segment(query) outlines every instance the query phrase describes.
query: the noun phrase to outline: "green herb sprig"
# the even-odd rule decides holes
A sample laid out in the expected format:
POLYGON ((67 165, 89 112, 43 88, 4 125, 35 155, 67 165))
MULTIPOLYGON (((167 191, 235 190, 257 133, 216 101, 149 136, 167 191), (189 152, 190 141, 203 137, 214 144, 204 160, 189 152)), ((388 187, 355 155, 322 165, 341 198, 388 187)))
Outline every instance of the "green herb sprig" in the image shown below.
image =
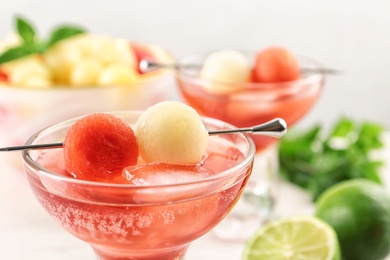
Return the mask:
POLYGON ((280 170, 283 177, 289 181, 309 191, 314 202, 318 198, 321 193, 335 184, 342 181, 355 178, 362 178, 369 179, 378 183, 382 183, 380 176, 380 169, 384 162, 378 159, 374 159, 370 155, 372 151, 382 148, 384 144, 381 138, 384 131, 384 127, 376 123, 365 121, 360 123, 350 118, 342 117, 335 124, 327 136, 324 136, 321 125, 316 125, 304 132, 289 132, 281 141, 279 147, 280 170))
POLYGON ((15 20, 16 26, 16 30, 22 41, 20 45, 9 49, 0 54, 0 64, 1 64, 27 56, 33 54, 39 53, 43 53, 54 45, 58 42, 76 35, 81 34, 87 32, 82 28, 77 26, 69 25, 62 25, 54 28, 49 35, 48 39, 44 40, 40 40, 37 38, 36 31, 32 25, 32 24, 20 16, 16 16, 15 20))

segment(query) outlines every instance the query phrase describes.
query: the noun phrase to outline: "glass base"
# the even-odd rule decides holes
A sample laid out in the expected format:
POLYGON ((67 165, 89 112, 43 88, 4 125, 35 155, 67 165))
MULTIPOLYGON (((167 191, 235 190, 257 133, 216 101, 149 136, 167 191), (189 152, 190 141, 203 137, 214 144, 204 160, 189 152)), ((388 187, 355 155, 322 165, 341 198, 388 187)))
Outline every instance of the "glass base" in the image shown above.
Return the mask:
POLYGON ((184 259, 185 253, 188 251, 189 244, 184 245, 172 248, 147 249, 143 250, 136 250, 116 249, 108 248, 101 246, 92 246, 94 252, 97 260, 135 260, 133 259, 142 260, 153 260, 157 259, 166 260, 180 260, 184 259))
POLYGON ((265 150, 257 154, 255 158, 253 171, 246 188, 245 188, 241 198, 226 218, 216 227, 212 230, 212 234, 216 236, 219 239, 231 242, 236 242, 240 243, 246 241, 256 230, 259 226, 272 219, 278 192, 278 172, 279 168, 278 153, 278 145, 274 144, 265 150))

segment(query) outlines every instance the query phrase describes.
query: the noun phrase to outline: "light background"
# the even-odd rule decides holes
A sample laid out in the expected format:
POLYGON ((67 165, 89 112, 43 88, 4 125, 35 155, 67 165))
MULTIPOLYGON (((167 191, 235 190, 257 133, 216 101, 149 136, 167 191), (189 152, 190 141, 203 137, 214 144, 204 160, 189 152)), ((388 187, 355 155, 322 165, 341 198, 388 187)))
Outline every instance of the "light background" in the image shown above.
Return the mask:
POLYGON ((270 45, 280 45, 285 46, 295 53, 311 57, 321 62, 326 66, 342 70, 344 74, 337 76, 329 76, 321 99, 311 112, 299 123, 302 127, 319 121, 329 126, 340 115, 347 115, 359 120, 367 119, 381 123, 390 128, 389 94, 390 90, 390 2, 385 0, 366 1, 360 0, 337 1, 301 0, 286 1, 280 0, 199 0, 195 1, 169 0, 158 1, 148 0, 137 1, 129 0, 66 0, 62 1, 42 0, 0 0, 0 37, 12 31, 14 14, 21 14, 33 21, 40 34, 44 36, 52 26, 65 22, 72 22, 85 26, 90 32, 126 38, 138 41, 159 44, 171 51, 176 57, 195 52, 226 48, 257 49, 270 45))

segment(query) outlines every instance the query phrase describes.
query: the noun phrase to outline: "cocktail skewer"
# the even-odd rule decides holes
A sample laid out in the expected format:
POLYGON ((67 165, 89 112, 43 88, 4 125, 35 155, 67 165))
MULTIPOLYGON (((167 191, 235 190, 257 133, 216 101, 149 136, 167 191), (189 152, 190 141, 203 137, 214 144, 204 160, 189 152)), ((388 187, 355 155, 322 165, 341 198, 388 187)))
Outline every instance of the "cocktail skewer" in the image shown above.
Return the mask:
POLYGON ((277 138, 281 138, 287 131, 287 124, 283 119, 279 118, 276 118, 272 120, 262 124, 250 127, 245 128, 225 129, 210 131, 209 132, 210 135, 217 134, 224 134, 241 132, 255 134, 264 136, 268 136, 277 138))
MULTIPOLYGON (((250 127, 245 128, 225 129, 209 131, 209 135, 235 133, 239 132, 255 134, 277 138, 281 138, 287 131, 287 124, 282 118, 276 118, 272 120, 262 124, 250 127)), ((30 150, 31 149, 46 149, 61 148, 63 145, 63 143, 49 143, 47 144, 39 144, 18 146, 4 147, 0 148, 0 152, 5 151, 30 150)))
MULTIPOLYGON (((140 61, 139 66, 140 71, 144 72, 144 73, 153 71, 159 69, 163 68, 168 69, 173 69, 177 70, 184 69, 194 69, 198 70, 201 69, 202 65, 198 64, 190 64, 168 63, 160 63, 152 61, 147 59, 144 59, 140 61)), ((332 74, 332 75, 336 74, 340 74, 341 72, 340 70, 329 68, 301 68, 301 72, 304 73, 317 73, 332 74)))
POLYGON ((61 148, 63 145, 63 143, 46 143, 48 144, 44 144, 26 145, 18 146, 4 147, 0 148, 0 152, 3 151, 16 151, 20 150, 39 149, 46 149, 61 148))

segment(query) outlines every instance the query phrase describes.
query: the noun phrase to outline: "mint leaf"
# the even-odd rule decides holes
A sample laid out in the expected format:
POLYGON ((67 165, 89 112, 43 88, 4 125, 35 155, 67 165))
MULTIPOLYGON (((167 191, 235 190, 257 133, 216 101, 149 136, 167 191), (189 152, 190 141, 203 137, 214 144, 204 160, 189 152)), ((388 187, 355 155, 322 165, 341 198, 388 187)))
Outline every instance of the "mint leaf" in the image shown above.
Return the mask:
POLYGON ((24 41, 21 45, 7 50, 0 54, 0 64, 4 63, 21 58, 36 53, 44 53, 47 49, 51 47, 55 44, 60 41, 71 37, 85 32, 85 30, 81 28, 74 26, 67 25, 58 27, 52 31, 49 37, 46 41, 42 40, 37 41, 35 31, 32 25, 26 20, 21 17, 16 17, 16 29, 20 37, 24 41))
POLYGON ((371 122, 364 122, 360 130, 358 137, 357 144, 360 148, 362 150, 366 152, 369 152, 370 148, 382 148, 383 144, 381 138, 381 133, 385 132, 384 126, 371 122))
POLYGON ((85 32, 85 30, 81 28, 73 26, 60 26, 62 27, 57 27, 56 29, 52 31, 47 42, 47 48, 49 48, 58 42, 65 39, 85 32))
POLYGON ((0 54, 0 64, 1 64, 14 60, 33 54, 39 52, 40 47, 36 44, 27 44, 29 45, 24 45, 8 49, 8 50, 0 54))
POLYGON ((16 28, 18 33, 22 39, 24 43, 30 43, 34 42, 35 38, 35 31, 33 27, 27 21, 20 17, 17 17, 16 20, 16 28))

